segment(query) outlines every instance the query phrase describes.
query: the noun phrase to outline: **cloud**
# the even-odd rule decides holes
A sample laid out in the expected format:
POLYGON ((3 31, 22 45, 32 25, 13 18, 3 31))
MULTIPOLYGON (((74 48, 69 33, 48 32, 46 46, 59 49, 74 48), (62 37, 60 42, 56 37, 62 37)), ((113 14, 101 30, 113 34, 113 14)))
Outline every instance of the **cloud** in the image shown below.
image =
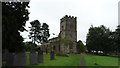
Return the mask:
MULTIPOLYGON (((86 36, 88 32, 88 30, 91 24, 92 25, 97 26, 104 25, 108 27, 112 30, 116 30, 115 29, 118 24, 118 1, 120 1, 120 0, 31 0, 30 5, 29 11, 31 12, 29 16, 30 18, 26 25, 26 27, 30 26, 29 22, 37 19, 42 23, 44 22, 48 24, 50 29, 50 33, 51 35, 50 38, 55 37, 52 33, 56 33, 54 34, 58 35, 60 31, 60 20, 63 16, 67 14, 68 15, 76 16, 77 18, 77 40, 87 41, 86 40, 86 36)), ((29 33, 21 33, 22 36, 26 38, 27 38, 26 40, 28 40, 28 37, 27 34, 29 33)))

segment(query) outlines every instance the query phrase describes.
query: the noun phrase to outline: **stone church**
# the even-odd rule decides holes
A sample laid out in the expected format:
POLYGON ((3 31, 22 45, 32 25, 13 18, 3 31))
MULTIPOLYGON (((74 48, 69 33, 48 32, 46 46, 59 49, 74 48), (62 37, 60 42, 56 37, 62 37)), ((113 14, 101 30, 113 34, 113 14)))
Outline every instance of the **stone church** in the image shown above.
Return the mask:
POLYGON ((49 40, 48 42, 41 45, 41 47, 43 50, 44 51, 51 52, 49 51, 54 50, 56 52, 72 53, 76 53, 77 49, 76 47, 77 45, 77 17, 65 15, 64 17, 60 19, 60 32, 58 37, 50 39, 49 40))

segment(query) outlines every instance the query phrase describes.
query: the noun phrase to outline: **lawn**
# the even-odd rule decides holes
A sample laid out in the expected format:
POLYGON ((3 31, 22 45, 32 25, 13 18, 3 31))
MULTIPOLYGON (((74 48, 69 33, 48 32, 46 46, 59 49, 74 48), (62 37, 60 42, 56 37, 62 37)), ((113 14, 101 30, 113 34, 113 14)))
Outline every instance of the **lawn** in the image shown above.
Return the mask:
POLYGON ((86 65, 87 66, 118 66, 118 58, 116 57, 102 56, 93 55, 87 54, 89 55, 85 55, 86 65))
POLYGON ((44 63, 40 63, 32 65, 30 65, 29 60, 29 55, 28 57, 29 53, 25 53, 27 54, 27 65, 30 66, 79 66, 80 64, 80 58, 81 58, 80 54, 69 54, 69 57, 57 56, 55 56, 55 60, 50 60, 50 55, 48 54, 44 54, 44 63))

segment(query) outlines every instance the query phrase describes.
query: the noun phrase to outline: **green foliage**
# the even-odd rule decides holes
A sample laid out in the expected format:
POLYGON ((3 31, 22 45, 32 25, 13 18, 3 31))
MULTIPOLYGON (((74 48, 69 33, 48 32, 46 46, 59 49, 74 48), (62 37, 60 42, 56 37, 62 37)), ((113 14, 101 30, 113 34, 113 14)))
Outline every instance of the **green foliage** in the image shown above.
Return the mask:
POLYGON ((41 37, 41 31, 40 33, 41 27, 41 25, 39 21, 37 20, 35 20, 31 22, 30 21, 31 27, 28 28, 30 28, 30 32, 28 33, 30 33, 29 38, 33 40, 32 41, 35 45, 35 42, 39 43, 40 41, 39 42, 38 38, 41 37))
POLYGON ((115 32, 116 34, 115 41, 116 45, 115 50, 116 48, 117 52, 120 52, 120 25, 119 25, 116 30, 115 32))
POLYGON ((80 39, 77 43, 77 49, 78 53, 82 53, 85 52, 85 47, 81 40, 80 39))
POLYGON ((30 21, 31 27, 28 28, 30 28, 30 32, 28 33, 30 33, 29 38, 33 40, 32 41, 35 45, 35 42, 39 43, 43 44, 41 43, 47 42, 50 35, 49 32, 49 26, 45 23, 43 23, 42 27, 41 24, 38 20, 35 20, 31 22, 30 21))
POLYGON ((43 33, 41 37, 41 43, 43 43, 47 42, 49 37, 50 37, 49 30, 49 26, 45 23, 44 22, 41 29, 41 33, 43 33))
POLYGON ((113 32, 109 30, 109 29, 102 25, 103 26, 97 27, 92 27, 94 26, 90 27, 89 32, 87 35, 87 38, 86 43, 88 51, 91 51, 89 52, 94 51, 102 51, 105 53, 103 54, 114 53, 118 53, 116 52, 120 51, 120 41, 119 43, 120 39, 120 26, 118 26, 118 28, 113 32))
POLYGON ((83 52, 81 53, 85 52, 85 47, 83 43, 81 41, 80 46, 80 52, 83 52))
POLYGON ((110 31, 109 29, 102 25, 99 27, 95 27, 91 26, 89 30, 89 34, 88 32, 87 37, 86 43, 88 51, 104 51, 102 52, 106 53, 111 51, 111 46, 109 45, 111 45, 110 41, 112 40, 109 39, 110 31))
POLYGON ((30 3, 28 2, 2 2, 2 39, 3 37, 2 42, 3 46, 1 47, 4 49, 8 49, 10 52, 21 51, 24 47, 22 42, 23 40, 22 36, 20 36, 20 31, 24 31, 26 29, 24 28, 26 21, 30 18, 28 17, 29 13, 27 8, 29 8, 28 4, 30 3))

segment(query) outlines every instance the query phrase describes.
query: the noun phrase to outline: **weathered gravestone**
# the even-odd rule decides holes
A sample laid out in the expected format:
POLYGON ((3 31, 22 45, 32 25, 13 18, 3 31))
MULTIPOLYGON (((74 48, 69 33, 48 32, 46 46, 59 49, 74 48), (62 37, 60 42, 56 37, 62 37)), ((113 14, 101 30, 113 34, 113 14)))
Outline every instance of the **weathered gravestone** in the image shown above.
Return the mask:
POLYGON ((55 58, 55 54, 53 50, 50 52, 50 60, 54 60, 55 58))
POLYGON ((16 53, 15 55, 14 62, 14 66, 26 66, 26 62, 27 58, 25 52, 19 52, 21 53, 16 53))
POLYGON ((6 65, 4 66, 13 66, 14 62, 13 64, 14 60, 14 56, 15 57, 14 53, 8 53, 6 60, 6 65))
POLYGON ((37 59, 37 55, 35 51, 36 50, 31 50, 30 57, 30 64, 37 64, 38 63, 37 59))
POLYGON ((6 61, 6 60, 8 56, 8 52, 9 53, 7 49, 4 49, 2 53, 2 61, 6 61))
POLYGON ((43 63, 43 52, 40 47, 39 49, 38 47, 38 61, 39 63, 43 63))

